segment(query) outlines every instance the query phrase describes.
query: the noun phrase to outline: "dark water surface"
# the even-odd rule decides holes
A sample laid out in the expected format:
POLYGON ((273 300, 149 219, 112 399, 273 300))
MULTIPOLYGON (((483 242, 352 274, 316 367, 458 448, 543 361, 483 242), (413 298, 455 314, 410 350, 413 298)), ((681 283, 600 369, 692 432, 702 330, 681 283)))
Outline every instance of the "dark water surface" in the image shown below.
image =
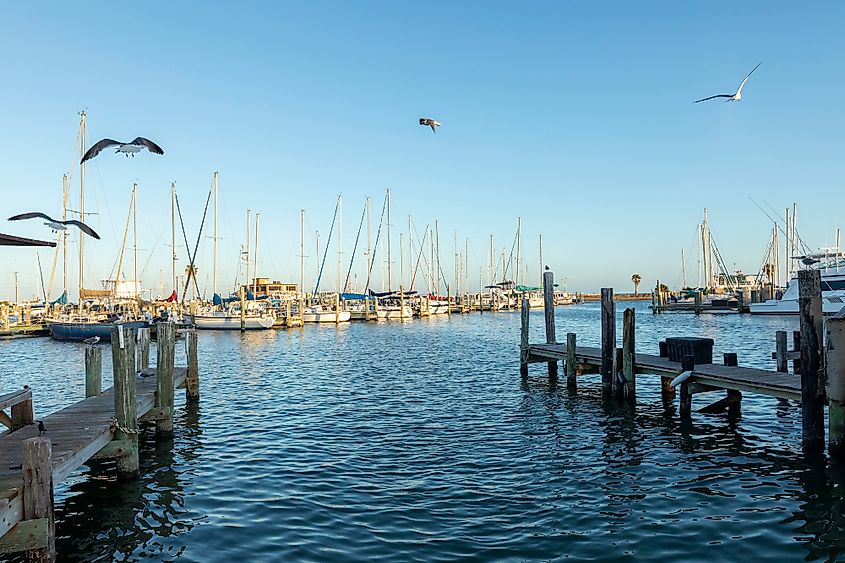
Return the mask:
MULTIPOLYGON (((179 392, 173 444, 157 444, 150 429, 142 436, 140 481, 115 484, 111 463, 85 467, 57 491, 58 551, 67 561, 156 560, 205 561, 525 561, 569 559, 575 561, 771 561, 836 560, 845 548, 841 472, 807 461, 800 452, 800 415, 796 404, 746 394, 740 416, 694 414, 692 424, 681 423, 676 410, 663 408, 656 377, 641 376, 636 408, 601 403, 598 376, 580 378, 577 393, 549 385, 543 364, 533 365, 527 382, 518 373, 519 314, 499 313, 396 323, 315 326, 275 333, 200 333, 201 404, 188 409, 179 392)), ((0 387, 7 391, 25 382, 33 387, 37 414, 44 415, 84 397, 83 348, 79 345, 34 339, 0 342, 0 387)), ((741 363, 773 369, 774 331, 795 329, 795 319, 740 316, 651 315, 638 304, 638 350, 655 353, 658 339, 675 335, 707 335, 717 340, 716 352, 738 351, 741 363)), ((598 304, 558 309, 557 333, 578 332, 580 345, 599 343, 598 304)), ((532 314, 532 341, 542 339, 542 311, 532 314)), ((185 364, 180 344, 176 362, 185 364)), ((707 403, 698 395, 694 407, 707 403)))

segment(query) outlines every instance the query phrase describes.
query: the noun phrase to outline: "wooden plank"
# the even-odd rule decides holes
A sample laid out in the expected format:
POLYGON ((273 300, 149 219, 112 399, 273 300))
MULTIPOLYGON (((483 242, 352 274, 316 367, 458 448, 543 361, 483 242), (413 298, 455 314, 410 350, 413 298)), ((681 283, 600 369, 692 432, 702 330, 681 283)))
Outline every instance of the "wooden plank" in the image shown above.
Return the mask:
POLYGON ((49 519, 44 518, 20 521, 16 524, 7 532, 0 537, 0 554, 6 554, 32 550, 37 550, 49 547, 48 546, 49 519))
POLYGON ((0 411, 1 411, 18 404, 24 401, 32 399, 32 393, 30 388, 26 387, 25 388, 8 394, 0 395, 0 411))

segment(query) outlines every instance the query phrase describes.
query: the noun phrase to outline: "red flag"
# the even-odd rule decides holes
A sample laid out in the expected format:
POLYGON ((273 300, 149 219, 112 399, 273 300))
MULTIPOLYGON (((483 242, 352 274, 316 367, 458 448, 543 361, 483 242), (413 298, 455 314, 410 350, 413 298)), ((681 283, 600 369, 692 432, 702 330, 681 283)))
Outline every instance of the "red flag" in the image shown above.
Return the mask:
POLYGON ((169 302, 174 302, 178 301, 178 297, 175 289, 170 296, 164 301, 169 302))

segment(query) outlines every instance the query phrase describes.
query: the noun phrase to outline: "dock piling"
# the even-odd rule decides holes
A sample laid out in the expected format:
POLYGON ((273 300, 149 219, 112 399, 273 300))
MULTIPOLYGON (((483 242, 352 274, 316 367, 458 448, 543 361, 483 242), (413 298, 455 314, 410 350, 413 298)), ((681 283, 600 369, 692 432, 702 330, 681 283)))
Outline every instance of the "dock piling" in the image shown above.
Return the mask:
POLYGON ((799 353, 799 357, 796 357, 793 361, 793 373, 797 375, 800 374, 801 364, 800 356, 801 344, 801 334, 800 330, 796 331, 793 331, 793 350, 798 351, 799 353))
POLYGON ((636 367, 635 324, 635 309, 631 308, 626 308, 623 315, 623 341, 622 372, 625 379, 625 396, 628 401, 632 402, 636 402, 636 367))
POLYGON ((170 437, 173 433, 174 378, 175 334, 175 323, 158 323, 157 328, 156 390, 155 405, 160 411, 156 419, 156 437, 170 437))
POLYGON ((119 480, 128 480, 137 477, 139 471, 136 384, 134 367, 135 351, 135 335, 133 329, 125 329, 122 325, 113 327, 111 336, 114 380, 114 412, 115 440, 122 440, 125 445, 125 454, 117 458, 117 475, 119 480))
POLYGON ((95 346, 87 346, 85 349, 85 375, 86 397, 99 396, 102 392, 102 348, 95 346))
POLYGON ((615 350, 614 367, 614 374, 612 384, 612 394, 615 399, 623 399, 627 382, 622 371, 623 367, 623 348, 618 346, 615 350))
POLYGON ((27 522, 26 526, 31 526, 30 532, 35 538, 38 547, 32 547, 26 550, 26 561, 31 562, 48 563, 56 560, 55 539, 55 528, 52 465, 52 449, 50 439, 42 437, 33 437, 23 441, 22 471, 23 475, 23 519, 21 523, 27 522))
POLYGON ((801 343, 800 354, 801 358, 802 422, 802 443, 805 448, 817 449, 823 445, 824 439, 823 411, 824 393, 824 370, 820 347, 822 340, 822 315, 820 273, 818 270, 802 270, 798 272, 799 292, 799 308, 801 331, 801 343))
POLYGON ((616 347, 615 324, 615 305, 613 301, 613 288, 601 288, 601 342, 602 355, 601 368, 602 390, 605 393, 611 393, 613 388, 615 351, 616 347))
POLYGON ((776 358, 776 371, 782 373, 788 373, 787 344, 787 335, 786 331, 776 331, 776 350, 775 354, 776 358))
MULTIPOLYGON (((691 416, 692 406, 692 395, 689 380, 681 382, 680 387, 680 414, 682 418, 688 418, 691 416)), ((689 371, 693 371, 695 367, 695 359, 694 355, 688 354, 683 356, 681 364, 681 368, 684 372, 689 371)))
MULTIPOLYGON (((555 312, 554 297, 554 276, 553 272, 546 270, 543 275, 544 309, 545 324, 546 344, 556 344, 555 323, 554 316, 555 312)), ((556 376, 558 368, 557 361, 549 361, 548 366, 549 374, 556 376)))
POLYGON ((566 362, 565 366, 566 370, 567 385, 570 390, 575 390, 577 385, 576 344, 577 337, 575 333, 567 333, 566 338, 567 347, 566 352, 566 362))
POLYGON ((827 388, 829 424, 828 441, 829 452, 830 456, 842 460, 845 455, 845 317, 837 316, 827 320, 827 337, 825 366, 827 373, 827 388))
MULTIPOLYGON (((11 431, 13 432, 22 428, 28 425, 34 424, 35 420, 32 398, 31 399, 31 392, 28 398, 15 404, 11 408, 11 431)), ((30 389, 28 385, 24 385, 24 390, 30 389)))
POLYGON ((136 370, 143 370, 149 368, 150 348, 150 328, 139 328, 137 331, 137 342, 136 351, 137 355, 136 364, 136 370))
POLYGON ((523 297, 521 307, 521 318, 520 361, 520 374, 524 377, 528 375, 528 366, 529 330, 529 319, 530 315, 529 300, 523 297))
POLYGON ((198 334, 196 330, 186 332, 187 351, 186 392, 186 402, 198 402, 200 397, 198 366, 198 334))

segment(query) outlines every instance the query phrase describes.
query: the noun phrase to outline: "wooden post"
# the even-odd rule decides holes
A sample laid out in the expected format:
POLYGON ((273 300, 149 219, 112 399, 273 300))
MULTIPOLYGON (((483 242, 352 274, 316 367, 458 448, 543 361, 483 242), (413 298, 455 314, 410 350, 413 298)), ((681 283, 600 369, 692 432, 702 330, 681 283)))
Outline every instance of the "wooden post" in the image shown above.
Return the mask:
MULTIPOLYGON (((687 418, 691 416, 692 404, 692 395, 690 391, 689 380, 680 383, 680 413, 681 417, 687 418)), ((693 355, 685 355, 682 360, 682 371, 693 371, 695 366, 693 355)))
POLYGON ((400 285, 400 320, 404 321, 405 317, 405 293, 403 288, 404 287, 400 285))
POLYGON ((636 402, 636 373, 635 318, 635 308, 626 308, 623 317, 623 343, 622 372, 625 379, 625 394, 627 401, 636 402))
MULTIPOLYGON (((32 399, 30 398, 11 407, 11 431, 13 432, 22 428, 28 425, 34 424, 35 420, 33 404, 32 399)), ((24 389, 28 389, 29 385, 24 385, 24 389)))
POLYGON ((700 291, 696 291, 694 297, 694 302, 695 314, 700 314, 702 310, 702 295, 700 291))
POLYGON ((829 411, 829 430, 828 445, 831 458, 842 460, 845 455, 845 317, 838 315, 827 321, 826 365, 827 375, 827 391, 829 411))
MULTIPOLYGON (((742 395, 739 390, 727 389, 727 399, 729 404, 729 408, 739 409, 741 403, 742 395)), ((738 358, 737 353, 723 353, 723 365, 730 367, 738 367, 738 358)))
POLYGON ((55 530, 51 443, 48 438, 40 437, 34 437, 23 441, 22 465, 23 479, 23 521, 32 520, 46 520, 46 546, 26 551, 26 561, 31 562, 52 562, 56 560, 55 541, 55 530))
MULTIPOLYGON (((796 331, 793 331, 793 350, 799 352, 800 356, 801 344, 801 334, 800 330, 796 331)), ((800 374, 801 364, 800 357, 793 360, 793 374, 800 374)))
MULTIPOLYGON (((546 343, 551 344, 556 343, 555 325, 554 284, 554 276, 553 272, 546 270, 543 275, 544 308, 546 343)), ((549 376, 556 376, 558 372, 558 366, 557 361, 549 361, 548 366, 549 376)))
POLYGON ((119 480, 126 480, 135 478, 139 472, 137 405, 135 373, 134 369, 135 349, 135 329, 126 329, 120 325, 113 327, 111 336, 114 380, 114 417, 116 421, 114 435, 115 440, 122 440, 127 443, 126 454, 117 458, 117 475, 119 480))
POLYGON ((788 373, 787 344, 787 335, 786 331, 776 331, 776 372, 788 373))
POLYGON ((168 437, 172 435, 173 429, 174 381, 175 331, 175 323, 157 323, 157 350, 155 406, 161 410, 156 422, 156 437, 168 437))
POLYGON ((612 391, 614 372, 614 364, 616 344, 615 329, 615 306, 613 300, 613 292, 612 288, 601 288, 601 334, 602 338, 601 353, 601 367, 602 391, 608 393, 612 391))
POLYGON ((824 380, 824 368, 821 354, 822 332, 822 315, 820 274, 819 270, 802 270, 798 272, 799 292, 799 308, 801 331, 801 355, 802 419, 802 442, 805 448, 818 448, 823 444, 824 438, 823 416, 824 380))
POLYGON ((575 389, 577 385, 577 375, 576 356, 577 346, 576 342, 577 338, 575 333, 567 333, 566 337, 567 347, 566 372, 567 386, 571 389, 575 389))
POLYGON ((137 353, 136 370, 143 370, 149 368, 150 346, 150 328, 139 328, 137 331, 137 353))
POLYGON ((734 367, 738 366, 738 357, 736 353, 723 353, 723 365, 730 367, 734 367))
POLYGON ((99 396, 102 392, 102 348, 95 346, 87 346, 85 349, 85 371, 86 397, 99 396))
POLYGON ((523 377, 528 375, 529 334, 529 302, 527 298, 523 298, 522 301, 521 315, 520 364, 520 373, 523 377))
POLYGON ((619 347, 615 348, 614 369, 612 384, 612 391, 614 398, 620 399, 624 398, 625 388, 624 376, 622 372, 623 364, 623 348, 619 347))
POLYGON ((192 330, 186 333, 187 349, 187 363, 186 386, 186 402, 198 402, 200 395, 198 371, 198 334, 196 330, 192 330))
POLYGON ((340 294, 336 292, 335 297, 335 325, 339 324, 340 320, 340 311, 341 313, 340 304, 340 294))
MULTIPOLYGON (((661 392, 663 400, 670 400, 675 397, 676 393, 675 388, 670 385, 673 378, 671 377, 661 376, 661 392)), ((665 340, 658 343, 659 347, 659 357, 664 358, 668 358, 668 346, 665 340)))

